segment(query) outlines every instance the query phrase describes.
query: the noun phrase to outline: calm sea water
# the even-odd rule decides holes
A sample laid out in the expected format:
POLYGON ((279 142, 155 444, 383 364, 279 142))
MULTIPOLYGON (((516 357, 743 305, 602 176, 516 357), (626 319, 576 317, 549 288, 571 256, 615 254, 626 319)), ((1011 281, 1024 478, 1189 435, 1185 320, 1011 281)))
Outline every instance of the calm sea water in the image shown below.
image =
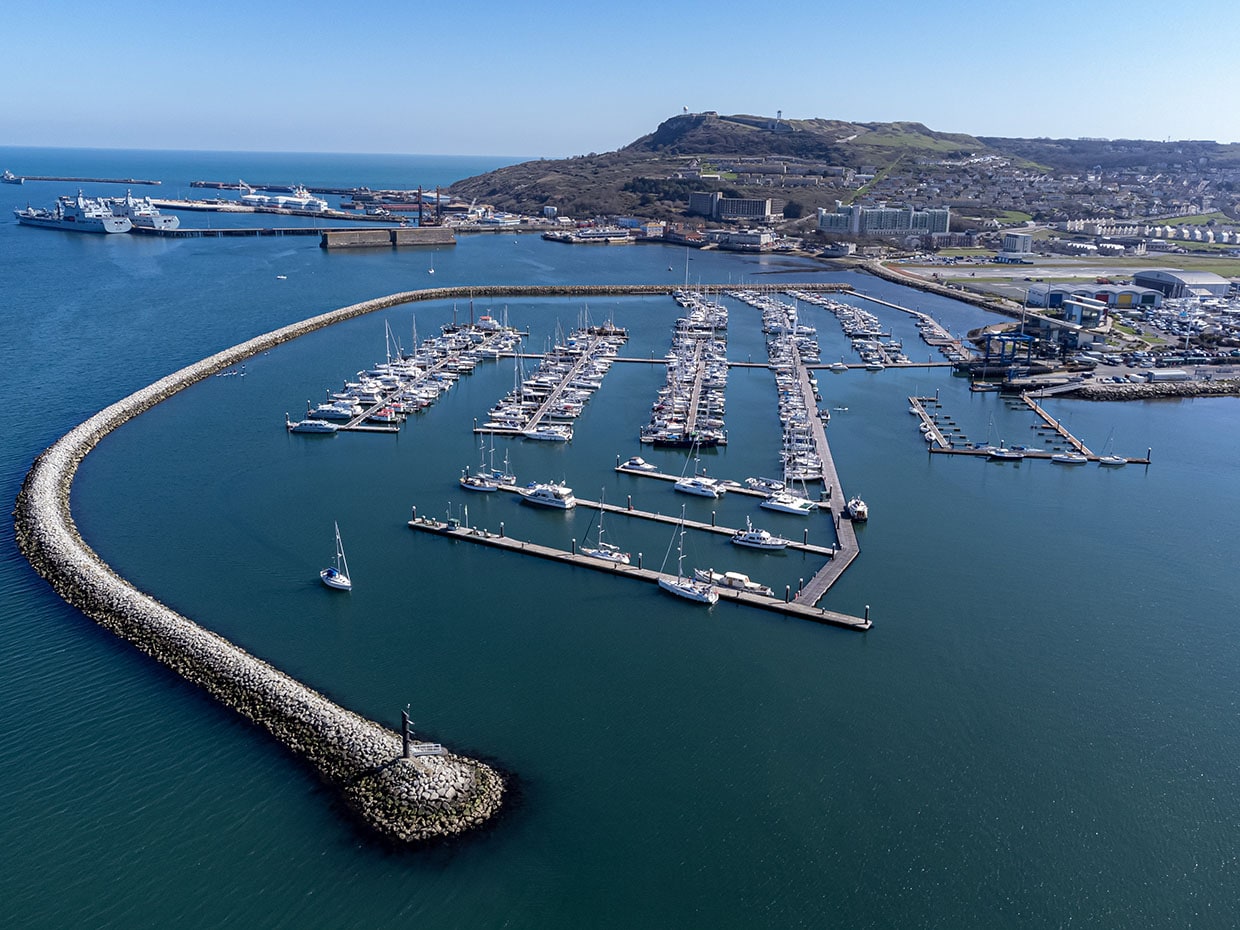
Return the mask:
MULTIPOLYGON (((871 504, 858 558, 823 605, 856 614, 870 604, 876 627, 861 635, 726 606, 696 611, 643 586, 410 533, 409 508, 438 515, 468 503, 471 522, 559 546, 588 532, 591 513, 551 514, 456 490, 455 476, 479 459, 471 424, 513 383, 510 363, 482 366, 396 436, 291 437, 282 418, 383 356, 385 322, 406 342, 470 311, 464 302, 405 306, 311 335, 248 362, 245 376, 202 382, 118 431, 86 460, 75 488, 74 513, 89 542, 117 569, 172 606, 363 714, 394 724, 408 702, 420 732, 514 772, 516 789, 496 829, 428 850, 391 852, 358 831, 314 777, 269 739, 62 604, 15 552, 11 525, 0 530, 0 706, 8 726, 0 757, 5 796, 0 916, 7 927, 341 927, 419 920, 446 926, 1232 927, 1237 909, 1238 762, 1234 574, 1240 544, 1224 516, 1240 509, 1235 454, 1240 405, 1233 399, 1098 405, 1056 400, 1051 409, 1089 444, 1154 458, 1153 466, 1114 471, 928 457, 905 398, 935 392, 970 438, 1033 443, 1032 418, 936 369, 820 376, 827 406, 836 407, 828 432, 845 487, 871 504), (331 522, 340 522, 357 588, 342 598, 322 589, 316 574, 331 556, 331 522)), ((360 299, 429 284, 683 281, 847 280, 871 294, 931 312, 958 333, 987 319, 976 309, 863 277, 784 259, 697 254, 662 247, 572 248, 526 236, 476 235, 439 251, 326 254, 308 239, 174 240, 76 236, 0 223, 0 286, 7 327, 0 345, 0 479, 11 502, 34 454, 95 410, 176 368, 257 333, 360 299)), ((639 453, 679 471, 683 457, 639 448, 635 437, 661 379, 657 366, 615 365, 566 448, 525 442, 508 450, 521 480, 566 479, 582 495, 689 515, 830 538, 827 524, 779 518, 738 499, 702 502, 612 471, 616 456, 639 453)), ((162 177, 166 191, 199 177, 380 186, 445 183, 494 165, 469 160, 0 149, 0 162, 18 172, 162 177)), ((711 474, 738 478, 777 471, 774 381, 764 371, 734 370, 728 388, 729 447, 702 457, 711 474)), ((740 570, 782 589, 818 567, 799 555, 761 555, 691 534, 685 563, 740 570)), ((587 308, 632 330, 626 356, 661 357, 676 310, 670 299, 613 298, 587 308)), ((588 309, 577 301, 512 301, 505 308, 536 348, 588 309)), ((669 548, 665 530, 616 517, 607 535, 657 567, 669 548)), ((733 305, 729 353, 735 361, 765 356, 756 311, 733 305)), ((0 208, 51 202, 66 184, 0 188, 0 208)), ((849 351, 833 317, 807 307, 828 360, 849 351)), ((920 345, 907 316, 871 306, 909 348, 920 345)))

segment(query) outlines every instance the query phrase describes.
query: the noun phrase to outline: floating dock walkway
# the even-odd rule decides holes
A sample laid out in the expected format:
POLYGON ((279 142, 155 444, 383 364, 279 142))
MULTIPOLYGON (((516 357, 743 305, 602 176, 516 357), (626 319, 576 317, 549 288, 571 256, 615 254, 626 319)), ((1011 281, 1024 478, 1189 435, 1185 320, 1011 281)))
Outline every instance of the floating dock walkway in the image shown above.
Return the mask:
MULTIPOLYGON (((713 522, 707 523, 686 519, 682 521, 680 515, 669 515, 636 509, 631 505, 631 496, 627 506, 623 506, 587 500, 575 497, 578 506, 669 525, 679 525, 683 522, 684 528, 731 537, 742 531, 736 528, 720 526, 713 522)), ((789 538, 787 548, 831 558, 835 557, 838 551, 835 547, 812 544, 808 542, 809 529, 805 527, 801 543, 789 538)), ((511 493, 521 493, 523 489, 516 486, 500 484, 499 490, 511 493)))
MULTIPOLYGON (((570 384, 580 377, 583 370, 589 365, 598 361, 597 351, 602 344, 613 344, 619 337, 594 334, 587 334, 587 347, 582 351, 535 411, 520 427, 490 426, 478 426, 475 421, 473 432, 504 436, 522 436, 537 429, 548 416, 570 384)), ((538 357, 544 360, 548 357, 544 354, 538 357)), ((523 355, 523 359, 533 356, 523 355)))
MULTIPOLYGON (((410 385, 406 384, 394 388, 383 396, 379 401, 364 409, 362 413, 338 427, 338 431, 393 433, 399 432, 400 423, 382 424, 371 424, 366 421, 378 411, 393 404, 401 394, 409 389, 410 385)), ((423 373, 414 384, 432 380, 458 361, 459 354, 453 353, 447 355, 423 373)), ((497 330, 484 337, 483 341, 473 348, 484 350, 500 336, 505 334, 505 330, 497 330)))
MULTIPOLYGON (((680 481, 686 475, 676 475, 659 472, 642 471, 626 468, 618 464, 613 470, 618 473, 638 477, 650 478, 663 481, 674 482, 680 481)), ((731 482, 726 487, 726 493, 751 496, 765 499, 768 495, 767 492, 755 490, 735 482, 731 482)))
POLYGON ((940 335, 932 336, 922 332, 922 340, 935 348, 951 348, 966 358, 971 359, 976 356, 975 350, 951 335, 930 315, 922 311, 906 307, 866 294, 856 291, 852 291, 851 296, 895 309, 913 316, 934 327, 940 335))
MULTIPOLYGON (((461 526, 454 521, 447 523, 424 517, 417 517, 416 513, 407 525, 412 529, 448 538, 476 543, 494 548, 573 565, 596 571, 656 584, 661 577, 673 577, 638 566, 620 564, 538 544, 514 539, 482 529, 461 526)), ((818 608, 792 597, 789 587, 783 599, 717 586, 721 601, 729 601, 811 621, 861 631, 868 630, 872 624, 868 616, 858 617, 818 608)))
MULTIPOLYGON (((837 540, 836 552, 832 559, 803 586, 796 596, 797 601, 813 605, 824 595, 859 554, 859 546, 852 521, 846 513, 846 499, 830 450, 821 418, 815 416, 810 418, 810 429, 821 464, 822 481, 825 489, 818 508, 828 510, 834 523, 837 540)), ((794 357, 806 410, 817 410, 817 404, 808 369, 800 362, 799 352, 794 348, 794 357)))
MULTIPOLYGON (((956 446, 943 431, 936 415, 930 413, 928 408, 939 406, 938 397, 909 396, 910 410, 920 418, 923 427, 922 432, 929 437, 928 451, 933 454, 945 454, 989 458, 993 449, 986 447, 979 447, 971 443, 966 445, 956 446)), ((1069 432, 1062 423, 1051 416, 1028 393, 1021 393, 1018 398, 1042 420, 1045 425, 1076 452, 1086 457, 1089 462, 1097 463, 1101 456, 1087 447, 1084 442, 1069 432)), ((1045 450, 1020 448, 1024 459, 1050 460, 1057 452, 1045 450)), ((1150 465, 1150 459, 1148 451, 1146 457, 1124 457, 1127 464, 1150 465)))

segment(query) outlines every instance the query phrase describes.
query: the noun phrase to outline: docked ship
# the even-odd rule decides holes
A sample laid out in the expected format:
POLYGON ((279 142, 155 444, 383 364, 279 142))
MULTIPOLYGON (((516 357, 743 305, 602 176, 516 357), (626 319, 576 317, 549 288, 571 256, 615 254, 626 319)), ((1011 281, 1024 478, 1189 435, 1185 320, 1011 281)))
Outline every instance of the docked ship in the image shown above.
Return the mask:
POLYGON ((6 169, 0 175, 0 182, 11 184, 24 184, 24 177, 14 175, 10 170, 6 169))
POLYGON ((293 187, 291 194, 259 194, 242 180, 239 187, 246 192, 240 198, 242 204, 257 207, 273 208, 293 211, 318 213, 325 212, 329 209, 327 201, 311 194, 303 187, 298 185, 293 187))
POLYGON ((51 210, 28 206, 24 209, 14 211, 19 224, 94 233, 127 233, 132 227, 132 221, 127 217, 115 216, 103 201, 87 199, 80 190, 76 197, 61 197, 51 210))
POLYGON ((161 230, 174 230, 179 228, 179 216, 162 214, 149 197, 135 199, 132 195, 131 191, 127 191, 124 198, 115 198, 108 202, 114 216, 129 218, 133 226, 161 230))

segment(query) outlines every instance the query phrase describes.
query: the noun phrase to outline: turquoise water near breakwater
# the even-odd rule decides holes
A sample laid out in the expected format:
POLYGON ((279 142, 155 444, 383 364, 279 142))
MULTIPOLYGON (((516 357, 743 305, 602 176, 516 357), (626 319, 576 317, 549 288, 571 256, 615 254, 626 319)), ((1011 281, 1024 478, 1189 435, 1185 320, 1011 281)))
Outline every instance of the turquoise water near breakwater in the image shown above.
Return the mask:
MULTIPOLYGON (((672 602, 652 588, 410 533, 409 506, 434 515, 468 502, 472 522, 558 545, 583 534, 590 515, 536 512, 502 496, 462 496, 454 478, 479 457, 470 426, 512 383, 510 362, 482 366, 396 436, 288 437, 281 417, 382 356, 384 326, 428 334, 454 312, 446 303, 401 307, 315 334, 248 362, 245 377, 206 380, 116 432, 84 463, 73 510, 89 544, 145 590, 354 710, 394 726, 406 702, 423 734, 492 759, 518 776, 511 806, 494 830, 426 851, 392 852, 370 842, 301 766, 266 737, 62 605, 13 550, 11 525, 0 536, 3 710, 10 727, 0 758, 11 813, 0 824, 8 850, 0 913, 13 926, 342 926, 421 918, 453 926, 1011 926, 1229 926, 1235 909, 1234 542, 1236 400, 1050 405, 1087 443, 1155 456, 1150 469, 1067 469, 927 457, 904 397, 935 392, 972 439, 1030 437, 1032 418, 940 371, 820 374, 830 438, 845 487, 871 503, 858 559, 823 604, 851 614, 871 604, 876 628, 863 636, 721 605, 706 613, 672 602), (343 599, 318 585, 339 518, 358 587, 343 599)), ((4 490, 11 501, 33 454, 98 408, 176 368, 257 333, 360 299, 431 284, 682 281, 686 256, 663 247, 569 248, 529 237, 477 236, 435 254, 432 280, 424 251, 329 256, 311 240, 173 241, 75 236, 0 224, 8 339, 0 343, 4 490)), ((563 477, 581 493, 706 518, 713 506, 611 471, 616 455, 643 454, 678 470, 684 459, 636 446, 661 374, 656 367, 614 365, 567 448, 515 444, 511 463, 524 481, 563 477)), ((797 261, 694 253, 689 277, 706 281, 848 280, 868 292, 932 312, 957 333, 987 319, 972 307, 797 261)), ((733 370, 728 389, 729 447, 701 458, 711 474, 738 478, 775 471, 774 381, 762 371, 733 370)), ((669 298, 609 298, 588 308, 633 330, 626 356, 662 356, 676 308, 669 298)), ((814 570, 812 559, 736 552, 724 542, 690 536, 688 562, 742 570, 779 588, 814 570)), ((583 311, 577 301, 508 301, 509 319, 530 329, 533 348, 583 311)), ((657 566, 670 534, 617 517, 608 536, 657 566)), ((732 304, 731 358, 763 358, 756 311, 732 304)), ((123 175, 208 177, 191 156, 149 154, 123 175)), ((717 503, 720 521, 800 529, 737 498, 717 503)), ((828 361, 848 350, 832 318, 807 308, 828 361)), ((97 154, 63 155, 67 173, 111 174, 97 154)), ((902 314, 871 307, 912 347, 916 331, 902 314)), ((380 186, 342 156, 335 178, 380 186)), ((0 196, 42 203, 27 184, 0 196)))

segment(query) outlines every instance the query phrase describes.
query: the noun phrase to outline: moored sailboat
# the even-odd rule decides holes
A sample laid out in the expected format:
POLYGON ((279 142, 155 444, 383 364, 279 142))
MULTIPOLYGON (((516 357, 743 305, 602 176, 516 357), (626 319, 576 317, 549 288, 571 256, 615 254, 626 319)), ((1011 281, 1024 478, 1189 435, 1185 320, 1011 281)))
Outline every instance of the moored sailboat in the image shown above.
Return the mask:
POLYGON ((604 529, 603 525, 604 513, 603 506, 603 495, 601 491, 600 496, 599 521, 596 546, 592 547, 583 545, 580 550, 585 555, 604 560, 626 565, 630 564, 631 558, 629 553, 621 551, 619 547, 604 540, 604 529))
POLYGON ((678 525, 679 530, 677 575, 674 579, 661 572, 658 581, 659 587, 671 594, 693 602, 713 605, 718 602, 719 593, 712 584, 685 578, 683 571, 683 541, 685 532, 684 523, 685 509, 682 505, 682 515, 678 525))

